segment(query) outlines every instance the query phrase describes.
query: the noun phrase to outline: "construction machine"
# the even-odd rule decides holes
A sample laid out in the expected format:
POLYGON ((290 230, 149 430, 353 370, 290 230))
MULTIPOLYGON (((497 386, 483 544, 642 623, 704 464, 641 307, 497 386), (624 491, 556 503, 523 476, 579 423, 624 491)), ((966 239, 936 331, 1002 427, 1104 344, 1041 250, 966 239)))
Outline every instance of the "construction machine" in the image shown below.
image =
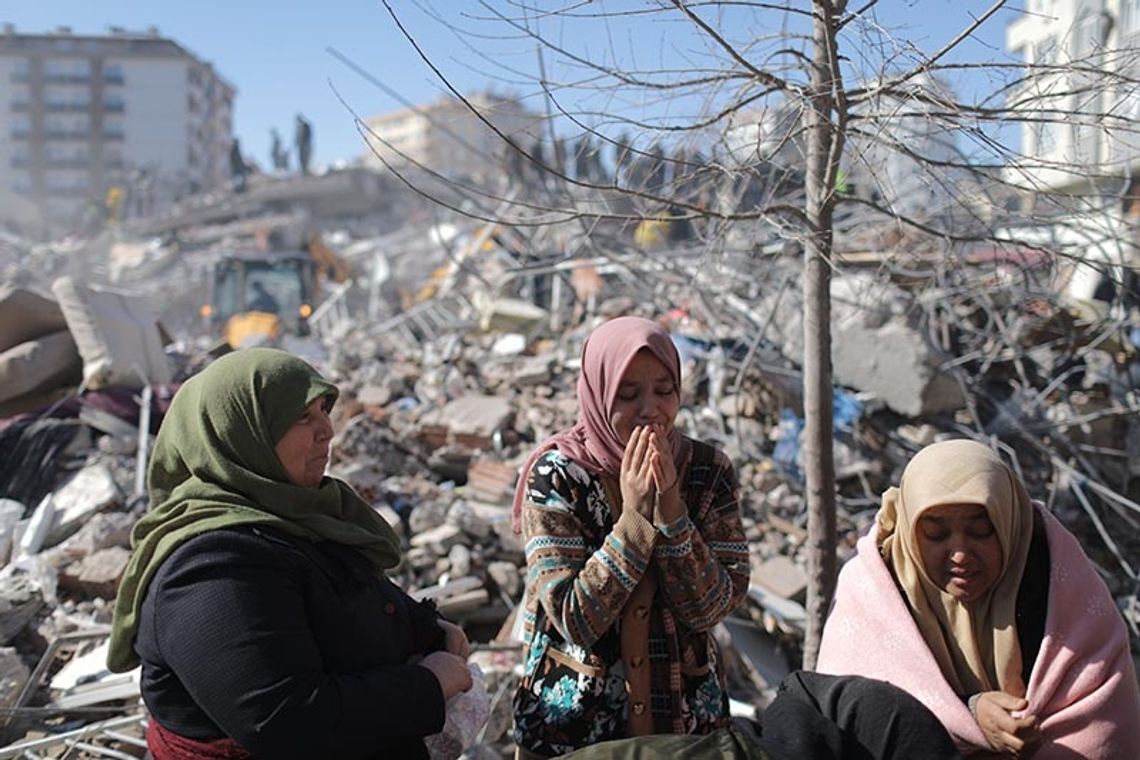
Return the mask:
POLYGON ((310 331, 308 321, 321 301, 329 282, 341 283, 350 279, 351 273, 346 263, 325 245, 318 234, 312 234, 303 249, 289 251, 252 249, 224 254, 214 262, 208 280, 208 299, 200 311, 211 334, 219 335, 231 349, 257 345, 276 345, 284 335, 307 336, 310 331))

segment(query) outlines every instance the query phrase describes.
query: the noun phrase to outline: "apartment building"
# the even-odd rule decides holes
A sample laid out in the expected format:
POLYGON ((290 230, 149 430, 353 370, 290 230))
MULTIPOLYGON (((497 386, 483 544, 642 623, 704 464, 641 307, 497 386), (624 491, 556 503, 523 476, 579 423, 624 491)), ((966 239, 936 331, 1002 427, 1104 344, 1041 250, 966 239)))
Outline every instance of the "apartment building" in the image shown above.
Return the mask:
POLYGON ((1031 190, 1088 190, 1089 183, 1099 183, 1101 187, 1140 168, 1140 134, 1134 125, 1140 117, 1140 55, 1140 0, 1026 0, 1024 13, 1007 27, 1006 48, 1027 65, 1027 79, 1007 97, 1025 116, 1020 126, 1021 148, 1025 158, 1007 172, 1007 177, 1031 190))
POLYGON ((155 27, 139 33, 112 27, 107 35, 77 35, 65 26, 45 34, 24 34, 8 23, 0 32, 0 186, 35 203, 49 224, 64 227, 75 222, 89 202, 104 203, 111 188, 119 188, 123 216, 157 210, 183 194, 219 186, 227 177, 235 90, 210 65, 173 40, 161 36, 155 27))
MULTIPOLYGON (((482 180, 504 173, 507 147, 500 136, 458 99, 444 97, 435 102, 421 107, 409 108, 367 119, 366 147, 362 163, 373 168, 383 168, 386 164, 399 170, 419 165, 450 178, 482 180)), ((527 110, 517 99, 489 93, 477 93, 467 97, 468 102, 501 132, 529 150, 541 136, 542 118, 527 110)))

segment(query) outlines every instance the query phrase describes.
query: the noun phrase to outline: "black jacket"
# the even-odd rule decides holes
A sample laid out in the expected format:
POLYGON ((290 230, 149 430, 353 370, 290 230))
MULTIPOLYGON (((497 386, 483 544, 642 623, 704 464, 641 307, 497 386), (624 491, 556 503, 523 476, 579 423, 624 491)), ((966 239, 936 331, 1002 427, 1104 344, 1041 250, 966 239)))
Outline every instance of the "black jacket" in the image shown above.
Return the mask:
POLYGON ((442 730, 445 700, 432 672, 407 662, 409 657, 444 648, 444 635, 431 608, 415 602, 389 580, 377 577, 360 553, 335 543, 304 543, 264 527, 240 527, 207 532, 180 546, 160 567, 146 593, 135 647, 142 661, 142 695, 152 715, 163 727, 188 738, 203 740, 231 737, 258 758, 406 758, 428 757, 421 738, 442 730))

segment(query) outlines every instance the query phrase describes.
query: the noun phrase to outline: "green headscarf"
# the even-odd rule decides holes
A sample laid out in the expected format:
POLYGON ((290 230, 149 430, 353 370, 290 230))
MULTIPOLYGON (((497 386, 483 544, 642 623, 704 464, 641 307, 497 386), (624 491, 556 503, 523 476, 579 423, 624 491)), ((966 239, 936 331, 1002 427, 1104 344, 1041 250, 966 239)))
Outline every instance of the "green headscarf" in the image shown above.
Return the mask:
POLYGON ((338 389, 297 356, 276 349, 248 348, 223 356, 181 387, 170 406, 156 440, 148 474, 149 512, 134 526, 131 539, 134 552, 120 584, 114 614, 107 667, 114 672, 128 671, 140 663, 133 647, 138 617, 148 585, 161 563, 182 543, 206 531, 239 525, 263 524, 290 535, 313 541, 330 541, 355 548, 380 571, 395 566, 400 561, 399 540, 390 525, 344 482, 326 476, 316 488, 302 488, 289 482, 274 445, 314 401, 326 396, 331 404, 338 396, 338 389))

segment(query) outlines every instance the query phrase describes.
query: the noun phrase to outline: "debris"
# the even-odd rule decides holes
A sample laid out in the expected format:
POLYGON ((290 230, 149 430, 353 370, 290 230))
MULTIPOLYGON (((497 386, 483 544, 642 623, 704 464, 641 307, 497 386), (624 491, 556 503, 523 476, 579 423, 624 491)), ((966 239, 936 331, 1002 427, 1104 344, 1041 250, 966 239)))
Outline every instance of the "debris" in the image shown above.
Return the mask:
POLYGON ((29 670, 14 647, 0 647, 0 708, 6 708, 12 706, 18 697, 20 691, 30 674, 29 670))
MULTIPOLYGON (((465 627, 487 680, 491 718, 468 756, 510 756, 511 699, 522 654, 518 610, 526 569, 522 540, 511 528, 510 507, 521 464, 534 444, 574 423, 581 344, 601 318, 636 313, 667 323, 685 367, 679 430, 718 445, 736 464, 754 579, 744 604, 719 629, 737 712, 765 703, 770 687, 798 662, 804 631, 806 516, 800 457, 803 425, 800 260, 784 254, 788 241, 743 224, 712 245, 661 240, 651 253, 637 249, 630 226, 559 224, 513 227, 432 215, 372 173, 353 170, 285 179, 252 175, 241 197, 222 192, 189 199, 161 217, 137 220, 112 237, 39 246, 20 256, 21 285, 35 274, 58 279, 59 305, 28 288, 0 285, 0 358, 74 341, 87 383, 23 363, 50 378, 0 388, 0 558, 17 555, 0 576, 0 644, 11 642, 30 663, 50 644, 109 621, 109 603, 128 551, 128 530, 146 505, 139 476, 169 393, 217 354, 198 312, 212 262, 249 248, 261 234, 293 247, 315 230, 367 287, 343 283, 313 322, 306 355, 340 386, 329 472, 351 484, 399 533, 407 548, 392 579, 465 627), (164 336, 148 304, 159 304, 172 336, 164 336), (156 401, 139 401, 144 384, 156 401), (132 289, 111 291, 106 278, 132 289)), ((854 228, 839 243, 868 249, 841 251, 832 280, 835 460, 839 554, 842 561, 873 521, 882 494, 920 447, 946 436, 972 436, 993 442, 1081 541, 1105 573, 1138 642, 1136 580, 1140 561, 1140 327, 1140 313, 1121 304, 1092 319, 1068 308, 1060 294, 992 264, 941 265, 950 258, 972 261, 948 241, 904 240, 854 228)), ((28 694, 39 710, 131 698, 131 685, 86 672, 69 687, 28 694)))
POLYGON ((108 548, 99 549, 69 565, 60 572, 59 579, 60 588, 89 597, 97 597, 105 600, 114 599, 121 578, 129 562, 131 553, 128 549, 118 546, 113 546, 108 548))

